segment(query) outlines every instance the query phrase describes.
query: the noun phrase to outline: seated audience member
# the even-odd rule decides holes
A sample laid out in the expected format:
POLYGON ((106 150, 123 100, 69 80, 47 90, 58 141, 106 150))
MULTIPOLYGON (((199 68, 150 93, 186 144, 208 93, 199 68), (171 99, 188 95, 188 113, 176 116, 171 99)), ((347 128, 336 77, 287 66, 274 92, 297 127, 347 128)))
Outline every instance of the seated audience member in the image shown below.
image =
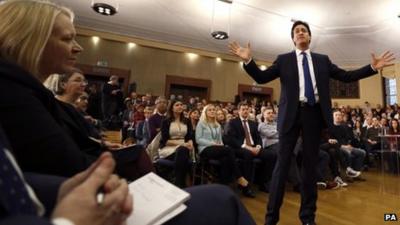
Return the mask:
MULTIPOLYGON (((0 127, 0 161, 2 166, 8 169, 0 171, 2 183, 9 186, 0 185, 0 225, 22 225, 29 224, 52 225, 64 225, 68 224, 79 225, 120 225, 125 224, 126 219, 131 213, 133 209, 133 198, 129 193, 126 181, 113 174, 115 163, 109 153, 103 153, 89 168, 67 180, 61 177, 32 173, 27 173, 22 176, 21 172, 8 148, 7 141, 0 127), (105 196, 103 204, 98 204, 95 197, 100 187, 103 188, 105 196), (10 186, 15 191, 10 193, 10 186)), ((216 185, 206 185, 185 189, 191 194, 191 198, 185 203, 188 209, 164 224, 171 225, 184 225, 188 224, 229 225, 233 224, 244 225, 251 225, 256 224, 247 211, 236 196, 227 187, 216 185)))
POLYGON ((200 111, 196 109, 193 109, 189 111, 187 115, 188 115, 188 119, 190 120, 191 124, 193 130, 192 131, 193 139, 192 137, 195 152, 195 156, 197 156, 198 151, 198 147, 195 136, 196 128, 197 125, 199 121, 200 115, 200 111))
POLYGON ((272 177, 272 173, 276 163, 279 140, 279 134, 277 128, 277 124, 275 120, 275 116, 274 112, 272 108, 265 108, 260 119, 261 123, 258 124, 258 129, 260 136, 262 140, 262 144, 263 148, 268 154, 269 159, 266 166, 268 167, 266 176, 267 178, 267 185, 266 190, 269 190, 269 183, 272 177))
POLYGON ((62 111, 52 92, 46 89, 42 83, 50 74, 68 72, 72 70, 77 56, 83 49, 75 41, 75 30, 72 23, 73 13, 68 9, 49 3, 41 3, 33 1, 12 1, 0 4, 0 10, 2 17, 0 24, 0 122, 8 136, 16 158, 23 171, 27 171, 59 175, 69 177, 87 168, 96 159, 83 153, 64 129, 61 121, 62 111), (31 29, 20 29, 22 25, 31 29), (35 15, 35 20, 30 19, 35 15))
POLYGON ((193 137, 193 131, 191 126, 191 122, 183 116, 182 102, 175 100, 171 100, 168 107, 166 119, 163 120, 161 126, 161 134, 159 154, 159 158, 165 158, 170 159, 175 161, 175 184, 180 187, 186 187, 186 176, 190 169, 190 161, 192 161, 194 152, 193 137))
POLYGON ((196 99, 193 97, 189 97, 189 102, 187 106, 188 110, 193 110, 191 109, 195 108, 196 104, 196 99))
POLYGON ((381 127, 379 123, 379 120, 375 117, 373 117, 372 120, 372 126, 367 129, 365 137, 365 147, 368 154, 370 154, 374 152, 376 150, 380 149, 381 146, 380 141, 379 134, 382 128, 381 127))
POLYGON ((371 127, 372 125, 372 113, 370 113, 371 115, 368 114, 365 118, 363 125, 363 127, 365 127, 367 129, 371 127))
MULTIPOLYGON (((215 159, 219 160, 221 164, 220 169, 220 179, 221 183, 226 184, 230 183, 233 177, 240 187, 244 190, 248 189, 249 185, 248 181, 242 176, 235 159, 235 152, 224 144, 222 140, 222 135, 221 128, 220 124, 216 120, 216 113, 214 105, 210 104, 204 107, 200 120, 196 128, 196 141, 198 144, 198 148, 200 157, 205 160, 211 159, 215 159)), ((246 196, 247 192, 242 191, 246 196)))
POLYGON ((189 111, 188 115, 188 119, 190 120, 193 130, 193 132, 194 132, 199 121, 200 115, 200 111, 196 109, 193 109, 189 111))
POLYGON ((88 103, 89 95, 85 92, 83 92, 81 96, 80 95, 76 101, 75 101, 74 105, 77 110, 86 120, 91 126, 90 130, 91 129, 92 129, 97 133, 101 136, 101 130, 102 124, 101 126, 101 121, 94 118, 87 113, 87 109, 89 102, 88 103))
POLYGON ((343 165, 346 169, 346 175, 352 178, 360 176, 363 166, 364 158, 366 157, 366 153, 364 149, 357 148, 351 145, 351 140, 353 139, 352 134, 349 130, 347 126, 342 124, 342 113, 338 111, 333 112, 334 121, 334 125, 331 132, 331 138, 337 141, 340 147, 341 153, 344 159, 344 165, 343 165))
POLYGON ((60 101, 59 104, 65 113, 61 118, 65 125, 63 127, 71 136, 82 150, 86 153, 91 155, 97 157, 105 150, 111 151, 117 163, 116 170, 119 175, 129 180, 134 180, 147 173, 154 170, 151 161, 141 145, 133 146, 129 149, 120 150, 123 146, 120 144, 112 143, 105 140, 97 133, 92 132, 89 125, 90 125, 73 106, 76 101, 83 92, 86 85, 86 81, 81 71, 75 69, 74 72, 61 75, 58 75, 59 78, 57 83, 56 98, 60 101))
POLYGON ((152 108, 148 106, 146 106, 144 110, 144 114, 145 120, 144 120, 140 122, 139 123, 136 128, 136 134, 137 144, 141 145, 144 147, 146 147, 149 143, 150 138, 149 119, 153 112, 152 108))
POLYGON ((272 110, 272 108, 270 105, 269 107, 265 106, 261 106, 260 112, 257 116, 256 114, 256 121, 257 123, 261 123, 262 121, 263 115, 264 117, 264 112, 267 108, 271 108, 272 110))
POLYGON ((80 123, 81 126, 85 128, 85 131, 88 136, 98 139, 102 138, 100 133, 97 129, 93 129, 93 127, 89 121, 85 119, 75 106, 76 102, 84 92, 87 82, 84 77, 82 71, 74 68, 71 72, 61 75, 55 74, 50 76, 47 80, 52 79, 55 86, 51 87, 46 86, 46 82, 44 82, 45 86, 51 90, 55 94, 56 98, 60 101, 62 108, 67 108, 67 110, 72 112, 74 118, 76 123, 80 123))
MULTIPOLYGON (((42 83, 49 75, 55 73, 62 74, 71 73, 77 56, 83 49, 75 42, 75 30, 73 24, 73 13, 68 9, 48 2, 36 1, 9 1, 0 5, 0 11, 3 16, 0 22, 0 43, 8 42, 7 46, 0 45, 0 122, 8 136, 15 155, 23 171, 57 175, 69 177, 85 169, 100 155, 90 155, 83 151, 78 144, 87 144, 88 136, 81 136, 77 138, 84 137, 84 142, 80 143, 74 139, 74 135, 85 132, 85 128, 78 128, 76 121, 68 119, 70 115, 66 112, 63 104, 55 98, 51 91, 47 90, 42 83), (15 29, 16 24, 32 29, 15 29), (29 19, 31 14, 39 15, 34 21, 29 19), (77 127, 77 134, 67 129, 77 127), (19 16, 13 16, 15 11, 19 16), (12 96, 6 93, 14 93, 12 96)), ((76 114, 80 115, 74 108, 76 114)))
MULTIPOLYGON (((226 125, 227 123, 227 110, 223 109, 217 109, 216 112, 216 119, 217 121, 220 125, 221 129, 221 133, 224 134, 226 125)), ((222 139, 223 139, 223 143, 226 143, 225 137, 223 134, 222 139)))
POLYGON ((135 105, 140 103, 141 101, 139 98, 139 97, 136 91, 131 91, 129 95, 129 99, 132 104, 135 105))
POLYGON ((268 170, 270 162, 270 153, 262 148, 262 142, 257 129, 258 126, 256 122, 252 121, 248 118, 249 114, 248 105, 245 103, 239 103, 238 107, 239 111, 239 117, 231 120, 229 122, 227 125, 224 136, 225 136, 228 146, 235 150, 235 154, 237 158, 241 158, 242 160, 241 165, 242 163, 243 174, 247 181, 251 181, 253 177, 252 176, 253 158, 260 158, 263 166, 258 168, 262 170, 258 174, 259 187, 263 190, 267 184, 268 180, 267 179, 268 170))
POLYGON ((400 135, 399 121, 397 119, 393 119, 390 121, 389 134, 394 135, 400 135))
POLYGON ((135 110, 132 117, 132 114, 130 120, 132 127, 134 127, 135 130, 137 126, 140 122, 145 120, 144 112, 145 106, 146 108, 145 104, 141 103, 142 104, 138 104, 135 106, 135 110))
POLYGON ((354 124, 353 133, 354 138, 352 144, 354 146, 359 148, 363 148, 364 146, 364 142, 366 130, 366 128, 363 128, 360 120, 356 120, 354 124))
MULTIPOLYGON (((128 137, 132 137, 133 139, 133 135, 131 134, 129 134, 128 130, 131 126, 130 119, 132 116, 134 112, 135 103, 133 103, 133 100, 129 98, 126 98, 124 101, 126 107, 127 108, 123 110, 122 117, 121 138, 121 143, 123 143, 128 137)), ((134 101, 136 102, 136 100, 134 101)))
POLYGON ((382 153, 387 155, 382 156, 386 162, 388 166, 388 170, 394 174, 398 173, 399 169, 400 154, 399 156, 398 152, 400 149, 400 132, 399 121, 396 119, 391 119, 390 124, 388 132, 389 135, 395 135, 392 137, 387 138, 388 143, 387 144, 388 148, 392 151, 388 153, 382 153))
POLYGON ((156 99, 155 103, 156 105, 155 112, 149 119, 150 138, 149 142, 151 142, 157 134, 158 133, 160 132, 162 120, 165 119, 166 115, 167 107, 167 101, 164 96, 160 96, 156 99))
POLYGON ((329 166, 333 180, 333 181, 337 183, 342 187, 346 187, 349 185, 345 182, 344 182, 340 175, 339 164, 339 163, 343 162, 341 155, 340 145, 338 143, 336 139, 330 139, 329 135, 328 130, 323 130, 322 135, 320 147, 320 151, 325 151, 329 156, 329 166))
POLYGON ((388 123, 388 119, 386 117, 382 117, 380 121, 380 124, 381 128, 388 128, 389 127, 388 123))
POLYGON ((224 131, 226 123, 226 114, 224 110, 223 109, 220 109, 216 110, 216 119, 219 124, 220 124, 222 133, 224 133, 224 131))

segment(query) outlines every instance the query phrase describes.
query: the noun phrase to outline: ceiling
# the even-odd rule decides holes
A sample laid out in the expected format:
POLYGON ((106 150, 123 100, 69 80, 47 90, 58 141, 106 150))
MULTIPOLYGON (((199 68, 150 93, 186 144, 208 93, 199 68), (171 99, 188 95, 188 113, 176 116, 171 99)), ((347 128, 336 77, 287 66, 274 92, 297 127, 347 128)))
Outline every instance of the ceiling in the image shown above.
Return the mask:
MULTIPOLYGON (((243 45, 250 41, 255 59, 267 61, 273 61, 278 54, 293 50, 293 44, 290 37, 291 19, 300 19, 308 22, 311 26, 312 36, 311 50, 316 52, 328 54, 333 62, 342 66, 366 64, 370 62, 370 52, 380 53, 385 50, 390 50, 398 56, 400 51, 400 17, 400 0, 282 0, 278 1, 270 0, 234 0, 231 5, 219 2, 215 3, 211 0, 119 0, 119 11, 116 15, 108 17, 95 13, 90 7, 92 0, 54 0, 71 8, 76 14, 76 24, 80 26, 98 30, 158 41, 166 43, 221 53, 228 53, 227 42, 236 40, 243 45), (229 30, 230 38, 226 40, 215 40, 210 35, 212 27, 218 29, 229 30), (229 6, 230 8, 230 24, 229 21, 229 6)), ((115 2, 118 0, 97 0, 96 2, 115 2)))

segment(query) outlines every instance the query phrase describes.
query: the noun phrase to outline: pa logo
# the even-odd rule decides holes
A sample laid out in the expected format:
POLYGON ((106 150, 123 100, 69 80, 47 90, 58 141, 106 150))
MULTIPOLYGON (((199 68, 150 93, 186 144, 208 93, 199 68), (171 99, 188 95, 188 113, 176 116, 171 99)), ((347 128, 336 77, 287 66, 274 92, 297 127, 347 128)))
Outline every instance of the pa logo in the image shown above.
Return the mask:
POLYGON ((397 215, 394 213, 385 213, 384 216, 384 221, 397 221, 398 219, 397 220, 397 215))

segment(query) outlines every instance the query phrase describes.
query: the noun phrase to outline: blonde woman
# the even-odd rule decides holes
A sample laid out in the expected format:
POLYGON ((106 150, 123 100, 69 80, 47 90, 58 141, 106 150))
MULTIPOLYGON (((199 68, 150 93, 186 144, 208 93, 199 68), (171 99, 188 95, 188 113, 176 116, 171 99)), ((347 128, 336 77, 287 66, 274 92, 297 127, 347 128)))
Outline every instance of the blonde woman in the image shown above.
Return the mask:
POLYGON ((242 189, 244 195, 250 197, 249 182, 242 176, 240 171, 236 163, 235 158, 234 151, 228 147, 223 145, 221 127, 216 118, 216 110, 214 105, 208 103, 203 109, 198 125, 197 125, 195 134, 199 152, 201 158, 206 159, 218 159, 221 163, 221 168, 220 172, 221 182, 227 184, 231 182, 232 176, 236 179, 236 181, 242 189))
MULTIPOLYGON (((70 177, 81 171, 86 171, 59 186, 62 179, 36 176, 36 182, 43 185, 41 192, 48 194, 47 199, 57 199, 52 193, 57 193, 55 187, 60 187, 57 204, 53 212, 47 212, 55 224, 74 224, 78 225, 89 224, 97 225, 116 224, 122 224, 130 213, 132 209, 132 199, 128 192, 128 187, 126 181, 119 179, 116 175, 112 175, 116 164, 109 153, 102 154, 97 161, 92 157, 85 155, 63 129, 60 119, 63 113, 52 93, 44 87, 42 83, 50 74, 57 73, 61 74, 72 70, 76 61, 76 57, 83 50, 75 41, 76 32, 73 23, 74 14, 68 9, 47 1, 19 0, 0 2, 0 123, 8 137, 10 146, 22 171, 65 176, 70 177), (99 208, 94 197, 101 186, 105 195, 103 204, 99 208), (110 181, 115 184, 106 186, 110 181), (116 216, 115 211, 122 212, 116 216), (87 170, 93 161, 94 165, 87 170)), ((12 177, 13 186, 18 198, 6 198, 2 190, 0 207, 2 210, 0 223, 11 224, 51 224, 44 218, 40 220, 39 215, 44 215, 44 209, 32 192, 35 188, 20 192, 22 188, 26 189, 25 181, 21 179, 22 174, 14 171, 14 176, 1 176, 3 180, 12 177), (22 204, 15 204, 11 202, 5 203, 6 199, 15 202, 21 200, 22 204), (20 205, 25 205, 32 209, 27 212, 25 207, 20 205), (13 220, 17 216, 19 221, 13 220)), ((8 168, 5 163, 2 157, 1 165, 8 168)), ((16 162, 11 166, 16 168, 16 162)))
MULTIPOLYGON (((52 93, 43 86, 42 82, 52 73, 67 73, 74 65, 76 56, 82 49, 75 41, 75 30, 73 24, 73 13, 69 10, 44 0, 10 0, 0 2, 0 121, 10 141, 3 141, 3 132, 0 132, 1 167, 5 168, 8 161, 7 171, 0 176, 2 180, 15 187, 17 197, 12 196, 1 188, 0 195, 0 224, 10 224, 17 225, 34 224, 117 225, 126 224, 126 219, 132 211, 133 201, 128 189, 127 182, 112 174, 116 165, 110 153, 103 153, 93 165, 84 171, 89 165, 88 160, 62 128, 60 122, 62 114, 52 93), (23 180, 17 164, 20 165, 21 170, 39 173, 73 175, 78 171, 83 171, 61 185, 62 178, 30 173, 30 179, 23 180), (4 142, 10 143, 10 148, 18 160, 12 161, 12 155, 3 149, 4 142), (53 208, 53 212, 47 212, 48 218, 41 217, 45 213, 43 205, 39 201, 41 197, 47 209, 53 208), (104 200, 95 199, 100 189, 104 195, 104 200), (25 182, 38 185, 28 190, 25 182), (34 190, 43 194, 35 197, 34 190)), ((239 200, 226 187, 213 185, 196 187, 186 190, 191 194, 191 198, 187 203, 188 208, 177 217, 171 219, 166 224, 196 224, 220 225, 231 224, 256 225, 253 220, 239 200), (208 215, 199 219, 199 215, 208 215), (220 220, 222 214, 225 220, 220 220)))

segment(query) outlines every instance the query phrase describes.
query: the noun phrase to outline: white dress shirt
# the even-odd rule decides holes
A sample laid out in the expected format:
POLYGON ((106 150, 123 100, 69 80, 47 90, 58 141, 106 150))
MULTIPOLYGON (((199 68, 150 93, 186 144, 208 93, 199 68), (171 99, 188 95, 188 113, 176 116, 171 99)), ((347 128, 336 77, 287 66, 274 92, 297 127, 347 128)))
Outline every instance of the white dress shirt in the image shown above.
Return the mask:
MULTIPOLYGON (((254 141, 253 141, 249 125, 249 121, 248 118, 244 119, 245 118, 240 117, 240 119, 243 127, 243 124, 246 124, 248 132, 249 132, 250 139, 251 145, 254 145, 254 141), (245 119, 246 121, 248 122, 244 123, 245 119)), ((246 139, 244 139, 244 141, 242 145, 243 148, 246 144, 246 139)))
MULTIPOLYGON (((298 68, 299 88, 299 101, 306 102, 307 102, 307 100, 305 96, 305 89, 304 76, 304 72, 302 63, 303 59, 304 56, 300 53, 304 52, 296 48, 296 55, 298 68)), ((313 88, 316 102, 320 101, 319 100, 318 89, 317 91, 316 80, 313 66, 312 59, 310 49, 308 49, 304 51, 306 53, 308 61, 313 88)))

